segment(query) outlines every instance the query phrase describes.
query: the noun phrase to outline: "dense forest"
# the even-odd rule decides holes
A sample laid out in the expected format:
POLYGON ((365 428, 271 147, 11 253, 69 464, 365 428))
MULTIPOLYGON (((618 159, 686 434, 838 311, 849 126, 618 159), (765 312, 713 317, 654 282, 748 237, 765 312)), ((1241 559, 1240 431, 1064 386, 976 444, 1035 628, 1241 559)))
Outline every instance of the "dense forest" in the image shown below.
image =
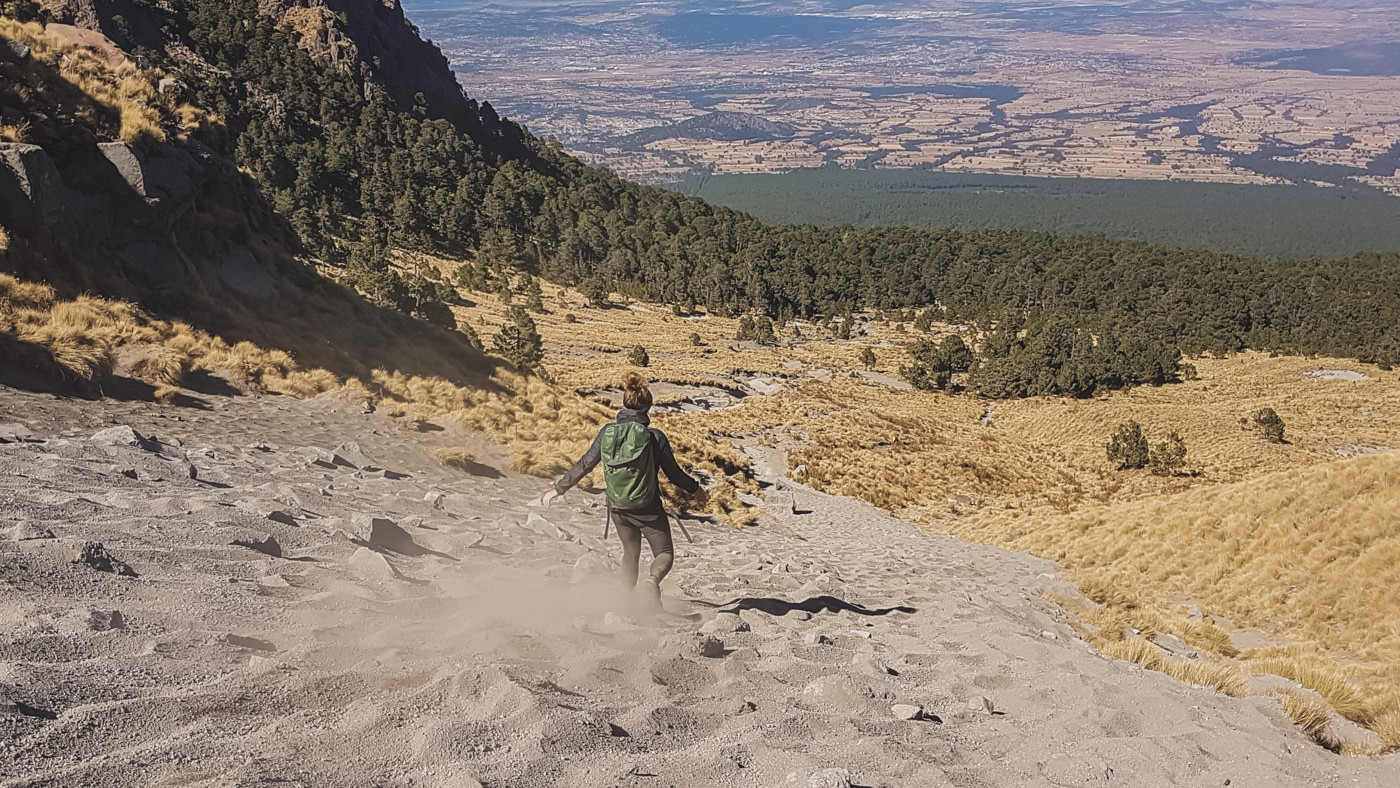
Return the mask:
POLYGON ((1293 183, 1270 185, 1148 180, 1031 177, 902 169, 853 169, 826 167, 775 174, 699 176, 669 187, 777 223, 982 229, 1022 229, 1068 234, 1087 234, 1246 255, 1297 259, 1382 251, 1400 252, 1400 198, 1356 181, 1342 180, 1338 186, 1293 183))
MULTIPOLYGON (((173 0, 172 28, 211 68, 193 68, 169 55, 160 64, 182 74, 198 103, 217 110, 229 126, 232 153, 296 230, 307 252, 343 268, 344 278, 378 301, 438 322, 453 319, 439 301, 451 295, 443 285, 389 266, 390 250, 435 252, 464 259, 459 282, 475 289, 501 289, 537 276, 579 287, 602 301, 611 292, 726 315, 761 314, 777 319, 937 305, 946 318, 985 327, 1025 325, 1017 337, 1005 330, 988 346, 1005 361, 992 385, 1010 393, 1083 392, 1093 352, 1087 337, 1110 334, 1157 348, 1141 356, 1176 358, 1180 350, 1230 352, 1249 347, 1293 353, 1327 353, 1392 363, 1400 357, 1400 255, 1361 254, 1327 261, 1280 261, 1106 239, 1019 230, 948 230, 768 225, 747 215, 662 189, 639 186, 569 157, 556 142, 535 138, 482 103, 469 102, 468 121, 439 119, 424 102, 396 103, 363 72, 314 59, 299 46, 299 33, 258 14, 257 0, 173 0)), ((1151 369, 1119 379, 1127 383, 1160 377, 1151 369)))

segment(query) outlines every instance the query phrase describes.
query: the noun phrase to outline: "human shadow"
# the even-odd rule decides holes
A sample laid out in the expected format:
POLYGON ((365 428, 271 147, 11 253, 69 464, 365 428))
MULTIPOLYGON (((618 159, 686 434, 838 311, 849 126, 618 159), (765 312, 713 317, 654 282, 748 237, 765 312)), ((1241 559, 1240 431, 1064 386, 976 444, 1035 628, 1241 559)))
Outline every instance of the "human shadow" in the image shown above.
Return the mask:
POLYGON ((384 521, 376 521, 370 540, 358 539, 351 540, 355 543, 381 553, 392 553, 410 557, 434 556, 453 562, 460 562, 460 559, 447 553, 427 548, 417 543, 409 533, 398 525, 384 521))
POLYGON ((831 595, 823 595, 800 601, 793 601, 767 597, 746 597, 723 603, 714 603, 696 599, 697 604, 719 609, 719 612, 738 613, 744 610, 754 610, 774 616, 782 616, 795 611, 802 611, 810 614, 850 612, 862 616, 883 616, 895 613, 915 613, 918 609, 910 606, 897 606, 885 608, 869 608, 859 604, 845 601, 831 595))
POLYGON ((504 478, 504 474, 494 467, 473 461, 464 461, 455 465, 469 475, 493 479, 497 479, 504 478))

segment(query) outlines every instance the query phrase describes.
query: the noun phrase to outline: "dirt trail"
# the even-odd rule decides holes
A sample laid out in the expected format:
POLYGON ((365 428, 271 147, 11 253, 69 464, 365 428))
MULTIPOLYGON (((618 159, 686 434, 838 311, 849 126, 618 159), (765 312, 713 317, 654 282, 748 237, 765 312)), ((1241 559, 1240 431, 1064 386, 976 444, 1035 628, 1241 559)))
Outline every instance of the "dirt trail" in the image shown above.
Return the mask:
POLYGON ((756 453, 772 517, 744 532, 694 519, 665 592, 667 615, 645 616, 609 579, 618 543, 602 543, 600 495, 575 490, 549 510, 525 506, 544 483, 503 472, 469 476, 437 466, 432 448, 473 443, 484 465, 502 467, 503 453, 452 427, 416 434, 338 398, 209 397, 202 410, 106 401, 92 404, 0 388, 0 423, 19 422, 35 440, 0 446, 0 786, 129 786, 938 786, 1075 785, 1388 786, 1400 783, 1400 762, 1339 758, 1312 745, 1269 699, 1233 699, 1094 654, 1040 594, 1065 587, 1045 560, 931 535, 855 501, 832 498, 776 476, 778 458, 756 453), (91 541, 139 575, 125 577, 71 561, 91 541), (125 440, 121 424, 160 442, 125 440))

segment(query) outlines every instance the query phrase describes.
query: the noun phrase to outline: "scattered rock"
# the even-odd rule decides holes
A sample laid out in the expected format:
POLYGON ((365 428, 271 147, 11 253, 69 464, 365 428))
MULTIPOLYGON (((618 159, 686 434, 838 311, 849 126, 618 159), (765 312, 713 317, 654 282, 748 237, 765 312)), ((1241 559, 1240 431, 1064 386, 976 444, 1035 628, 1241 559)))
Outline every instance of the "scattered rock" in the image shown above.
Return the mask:
POLYGON ((839 768, 827 768, 815 772, 810 775, 807 784, 807 788, 851 788, 852 784, 848 770, 839 768))
POLYGON ((1196 607, 1192 607, 1188 612, 1188 618, 1195 619, 1199 619, 1203 618, 1203 613, 1200 609, 1196 607))
POLYGON ((268 652, 276 652, 277 649, 274 643, 257 638, 229 633, 219 636, 218 641, 236 647, 268 652))
MULTIPOLYGON (((7 423, 5 424, 0 424, 0 444, 11 443, 34 442, 42 442, 28 428, 21 424, 17 423, 7 423)), ((1 43, 0 47, 4 47, 1 43)))
POLYGON ((808 645, 834 645, 834 640, 826 634, 811 632, 804 636, 804 642, 808 645))
POLYGON ((357 442, 347 442, 339 445, 331 454, 331 461, 336 465, 358 469, 364 469, 371 466, 357 442))
POLYGON ((706 634, 742 633, 751 631, 750 625, 737 614, 723 612, 717 614, 714 618, 701 627, 701 633, 706 634))
POLYGON ((298 524, 295 518, 291 513, 281 510, 274 510, 263 514, 266 519, 285 525, 297 528, 298 524))
POLYGON ((895 717, 902 720, 913 721, 922 719, 924 715, 924 711, 922 706, 910 704, 895 704, 891 710, 895 717))
POLYGON ((66 188, 53 161, 42 147, 23 143, 0 143, 0 220, 10 227, 53 227, 63 222, 66 209, 66 188))
POLYGON ((361 547, 355 551, 347 561, 347 566, 356 571, 360 576, 376 579, 397 579, 399 575, 384 555, 366 547, 361 547))
POLYGON ((720 639, 711 635, 707 635, 699 640, 696 645, 696 651, 701 657, 710 658, 718 658, 724 656, 725 650, 725 643, 720 639))
POLYGON ((21 42, 0 38, 0 62, 20 63, 21 64, 26 62, 30 59, 31 51, 29 47, 21 42))
POLYGON ((726 702, 723 709, 723 713, 727 716, 736 716, 757 711, 757 706, 753 701, 743 698, 732 698, 726 702))
POLYGON ((1193 659, 1199 658, 1199 652, 1191 647, 1175 636, 1165 633, 1155 633, 1150 641, 1171 655, 1193 659))
POLYGON ((373 547, 406 554, 416 554, 422 551, 410 534, 393 521, 382 517, 356 515, 352 520, 354 536, 362 543, 373 547))
POLYGON ((27 541, 52 539, 56 537, 50 529, 30 522, 20 522, 5 531, 13 541, 27 541))
POLYGON ((342 466, 337 465, 333 460, 333 455, 329 452, 323 449, 313 447, 309 447, 301 450, 302 455, 308 466, 331 470, 337 469, 342 466))
POLYGON ((127 425, 119 425, 95 433, 89 440, 92 442, 107 445, 116 445, 132 447, 154 452, 159 449, 159 443, 142 436, 131 427, 127 425))
POLYGON ((137 480, 139 476, 138 471, 133 468, 124 468, 119 471, 119 474, 125 477, 133 480, 137 480))
POLYGON ((101 543, 93 542, 87 542, 80 549, 77 556, 73 559, 72 563, 82 563, 98 571, 117 574, 121 576, 138 577, 137 573, 128 565, 118 560, 109 554, 101 543))
POLYGON ((996 714, 996 708, 994 703, 991 699, 984 696, 978 696, 969 700, 967 706, 970 711, 981 713, 996 714))
POLYGON ((125 629, 126 622, 123 614, 117 610, 104 610, 94 609, 89 611, 87 625, 90 630, 99 632, 117 629, 125 629))
POLYGON ((444 506, 445 494, 435 491, 431 491, 426 493, 423 500, 425 501, 435 509, 441 510, 444 506))
POLYGON ((1039 636, 1043 639, 1052 640, 1058 640, 1058 635, 1055 633, 1047 630, 1041 632, 1039 636))
POLYGON ((283 554, 280 545, 272 535, 249 532, 236 538, 230 543, 234 546, 239 546, 254 550, 267 555, 280 558, 283 554))

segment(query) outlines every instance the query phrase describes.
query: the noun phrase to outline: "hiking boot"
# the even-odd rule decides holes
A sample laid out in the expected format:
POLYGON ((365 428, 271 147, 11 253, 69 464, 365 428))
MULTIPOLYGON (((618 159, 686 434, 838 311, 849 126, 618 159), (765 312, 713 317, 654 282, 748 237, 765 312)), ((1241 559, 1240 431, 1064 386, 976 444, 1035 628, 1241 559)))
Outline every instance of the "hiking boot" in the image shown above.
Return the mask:
POLYGON ((659 612, 663 610, 662 600, 658 582, 653 578, 649 577, 642 580, 638 585, 638 590, 645 601, 646 605, 654 612, 659 612))

